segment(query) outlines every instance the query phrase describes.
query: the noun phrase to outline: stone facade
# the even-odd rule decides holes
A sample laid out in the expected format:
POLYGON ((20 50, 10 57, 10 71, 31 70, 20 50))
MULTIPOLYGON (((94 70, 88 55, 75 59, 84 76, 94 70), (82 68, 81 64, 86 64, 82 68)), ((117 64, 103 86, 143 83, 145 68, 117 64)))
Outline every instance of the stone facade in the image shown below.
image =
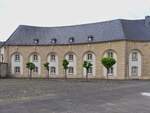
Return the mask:
POLYGON ((96 58, 96 65, 95 63, 96 68, 96 72, 95 76, 89 76, 89 78, 94 78, 103 79, 107 77, 105 75, 104 77, 104 72, 103 68, 104 68, 100 61, 106 51, 111 50, 115 52, 117 56, 117 75, 115 76, 111 76, 108 78, 113 79, 150 79, 150 71, 149 66, 150 68, 150 62, 149 58, 150 54, 149 49, 150 51, 150 43, 148 42, 125 41, 114 41, 112 42, 95 43, 89 44, 65 45, 46 46, 5 46, 4 62, 8 63, 9 74, 14 77, 28 77, 28 69, 26 68, 26 64, 29 60, 29 56, 34 53, 38 53, 41 58, 41 71, 40 75, 34 74, 33 73, 33 77, 44 78, 47 76, 47 72, 44 67, 43 64, 47 62, 48 55, 53 52, 57 54, 58 56, 58 66, 59 76, 51 76, 49 77, 56 78, 64 78, 64 71, 62 66, 62 62, 65 57, 66 54, 70 52, 74 53, 76 56, 77 65, 76 70, 77 71, 76 75, 68 75, 68 78, 83 78, 83 69, 82 65, 84 60, 83 59, 84 54, 88 52, 92 52, 95 54, 96 58), (134 50, 136 50, 140 52, 141 56, 141 76, 135 77, 133 77, 129 76, 129 54, 134 50), (18 74, 12 75, 11 72, 11 59, 12 55, 17 52, 18 52, 22 55, 23 59, 23 74, 18 74))
POLYGON ((150 49, 150 43, 148 42, 140 42, 132 41, 128 41, 126 44, 126 53, 127 51, 126 58, 126 65, 127 71, 126 69, 127 73, 127 77, 129 76, 128 61, 129 54, 132 50, 136 50, 140 52, 141 54, 142 61, 141 66, 141 77, 140 75, 139 79, 150 79, 150 71, 149 66, 150 68, 150 61, 149 59, 150 55, 150 51, 149 53, 150 49))
POLYGON ((112 76, 109 78, 116 79, 124 79, 127 75, 127 58, 126 51, 128 51, 129 52, 132 48, 132 42, 128 43, 125 41, 117 41, 115 42, 95 43, 87 44, 67 45, 46 46, 6 46, 5 49, 5 53, 4 57, 5 62, 8 62, 9 66, 9 73, 11 74, 11 58, 13 54, 17 52, 21 54, 23 58, 23 73, 22 75, 20 74, 11 75, 11 76, 18 77, 28 77, 28 69, 26 68, 26 64, 29 60, 29 56, 33 53, 38 53, 41 58, 41 74, 39 75, 33 75, 33 77, 38 77, 45 78, 47 74, 47 72, 44 67, 43 64, 48 61, 47 60, 48 54, 52 52, 56 53, 58 56, 58 60, 59 76, 55 77, 55 76, 52 77, 56 78, 63 78, 64 76, 64 71, 62 66, 62 62, 64 58, 66 53, 71 52, 75 53, 77 60, 77 74, 75 75, 68 75, 68 78, 83 78, 83 66, 82 68, 83 60, 83 55, 89 51, 94 53, 96 57, 96 65, 95 63, 96 68, 96 72, 95 76, 88 76, 91 78, 105 78, 103 70, 104 68, 101 63, 101 59, 106 51, 111 50, 115 52, 117 56, 117 74, 116 76, 112 76), (129 46, 130 50, 126 50, 126 46, 129 46))

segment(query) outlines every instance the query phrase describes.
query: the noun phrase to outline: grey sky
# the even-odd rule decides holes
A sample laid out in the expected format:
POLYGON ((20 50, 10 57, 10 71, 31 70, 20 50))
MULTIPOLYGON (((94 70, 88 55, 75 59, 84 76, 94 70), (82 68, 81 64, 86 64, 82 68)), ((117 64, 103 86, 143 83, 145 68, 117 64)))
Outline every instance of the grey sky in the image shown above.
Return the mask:
POLYGON ((147 15, 150 15, 150 0, 0 0, 0 40, 6 40, 12 33, 17 27, 18 25, 23 24, 27 25, 44 26, 58 26, 71 25, 88 23, 97 22, 108 20, 121 18, 130 19, 139 19, 143 18, 147 15))

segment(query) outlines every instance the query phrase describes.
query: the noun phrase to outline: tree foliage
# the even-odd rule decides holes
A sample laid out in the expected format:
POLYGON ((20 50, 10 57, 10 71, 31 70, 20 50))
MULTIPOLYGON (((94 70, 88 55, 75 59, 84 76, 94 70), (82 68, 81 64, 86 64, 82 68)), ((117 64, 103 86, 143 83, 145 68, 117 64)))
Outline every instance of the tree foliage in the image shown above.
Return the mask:
POLYGON ((67 79, 67 70, 69 67, 68 68, 69 63, 68 60, 64 59, 63 62, 63 64, 62 64, 65 71, 65 79, 67 79))
POLYGON ((84 61, 83 66, 86 70, 86 80, 88 80, 88 70, 93 66, 91 62, 87 61, 84 61))
POLYGON ((69 63, 68 60, 64 59, 63 62, 63 66, 64 70, 67 70, 68 68, 69 63))
POLYGON ((43 64, 48 73, 47 79, 48 78, 49 80, 49 63, 47 62, 44 64, 43 64))
POLYGON ((46 70, 49 71, 49 63, 47 62, 44 64, 43 64, 46 70))
POLYGON ((112 67, 116 62, 116 60, 114 58, 110 57, 104 57, 104 59, 103 57, 101 61, 105 68, 108 69, 112 67))
POLYGON ((114 58, 110 57, 105 57, 101 59, 101 62, 103 65, 107 70, 107 80, 108 78, 108 72, 109 68, 111 68, 116 62, 116 60, 114 58))
POLYGON ((31 62, 27 62, 26 65, 26 69, 27 67, 30 71, 30 79, 32 76, 32 72, 35 68, 35 64, 31 62))
POLYGON ((86 67, 86 71, 87 70, 92 67, 92 63, 87 61, 84 61, 83 66, 85 69, 86 67))

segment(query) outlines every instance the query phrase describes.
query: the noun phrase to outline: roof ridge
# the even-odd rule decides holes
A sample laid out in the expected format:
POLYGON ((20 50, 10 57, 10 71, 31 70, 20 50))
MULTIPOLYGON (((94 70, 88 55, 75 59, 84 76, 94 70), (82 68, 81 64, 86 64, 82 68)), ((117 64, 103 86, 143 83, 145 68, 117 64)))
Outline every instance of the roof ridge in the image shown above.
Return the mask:
POLYGON ((20 29, 21 25, 19 25, 16 29, 9 37, 3 44, 3 45, 7 44, 8 41, 12 38, 13 38, 13 35, 20 29))
POLYGON ((27 25, 18 25, 21 27, 25 27, 38 28, 58 28, 71 27, 84 26, 88 25, 97 24, 108 23, 116 21, 130 21, 143 20, 143 19, 130 20, 128 19, 112 19, 114 20, 109 20, 98 22, 84 23, 78 24, 68 25, 64 25, 60 26, 62 25, 58 26, 60 25, 56 26, 50 26, 52 27, 46 26, 41 26, 27 25))
MULTIPOLYGON (((123 21, 128 21, 128 20, 120 19, 120 25, 121 23, 122 32, 125 40, 126 38, 127 40, 126 34, 124 28, 123 21)), ((132 21, 133 20, 131 20, 131 21, 132 21)), ((129 21, 130 21, 130 20, 129 20, 129 21)))

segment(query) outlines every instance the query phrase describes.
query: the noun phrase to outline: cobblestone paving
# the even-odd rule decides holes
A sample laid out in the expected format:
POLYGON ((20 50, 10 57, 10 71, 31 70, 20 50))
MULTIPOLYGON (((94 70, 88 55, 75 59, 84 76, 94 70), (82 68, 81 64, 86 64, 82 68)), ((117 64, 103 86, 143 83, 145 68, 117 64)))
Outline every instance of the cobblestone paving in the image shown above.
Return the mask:
POLYGON ((150 97, 142 96, 140 92, 150 92, 150 81, 128 80, 121 81, 117 80, 108 80, 110 81, 102 80, 91 80, 87 82, 83 80, 61 80, 57 79, 52 80, 32 79, 33 80, 23 79, 0 79, 0 113, 150 113, 150 97))

